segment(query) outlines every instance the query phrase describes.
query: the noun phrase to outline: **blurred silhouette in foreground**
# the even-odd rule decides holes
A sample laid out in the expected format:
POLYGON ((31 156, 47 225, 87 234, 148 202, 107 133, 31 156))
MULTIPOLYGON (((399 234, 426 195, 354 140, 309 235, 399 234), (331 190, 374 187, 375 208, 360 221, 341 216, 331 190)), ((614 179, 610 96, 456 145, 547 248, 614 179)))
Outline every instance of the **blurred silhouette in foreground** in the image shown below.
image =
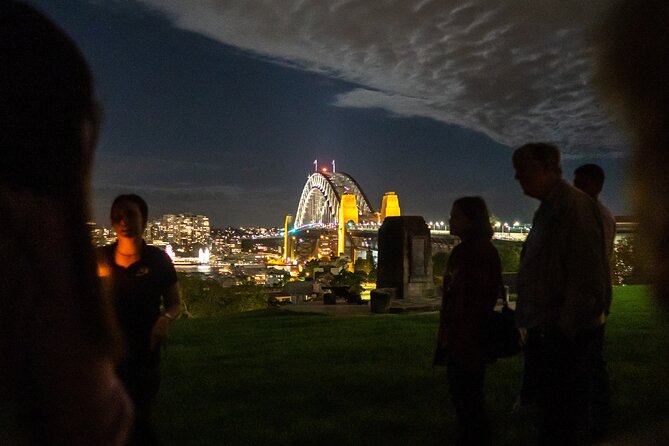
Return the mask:
MULTIPOLYGON (((665 0, 648 0, 641 2, 630 0, 623 0, 617 4, 608 17, 599 39, 600 43, 597 72, 599 84, 605 97, 619 114, 632 136, 632 198, 639 223, 638 233, 645 265, 651 274, 655 297, 665 311, 665 317, 669 311, 669 77, 669 3, 665 0)), ((666 444, 669 437, 669 419, 657 420, 652 418, 639 421, 643 429, 630 437, 622 438, 614 444, 666 444)))
POLYGON ((437 350, 435 365, 443 364, 444 358, 448 369, 448 378, 451 398, 456 408, 458 429, 456 445, 491 445, 490 427, 484 401, 484 376, 488 358, 486 344, 488 340, 486 328, 503 287, 499 254, 491 241, 493 233, 486 204, 482 197, 462 197, 453 202, 449 223, 451 234, 458 236, 462 241, 453 250, 449 258, 444 276, 444 291, 441 308, 437 350))
POLYGON ((75 44, 46 18, 31 7, 17 2, 4 0, 0 5, 0 191, 0 294, 2 301, 0 313, 0 434, 3 444, 123 445, 131 420, 131 405, 114 371, 116 348, 115 328, 101 298, 95 271, 95 260, 86 223, 90 163, 96 140, 98 121, 91 73, 75 44))
POLYGON ((125 339, 126 351, 118 367, 118 373, 134 404, 136 413, 135 424, 131 434, 129 445, 159 445, 158 437, 151 425, 151 409, 160 385, 160 349, 167 341, 169 326, 181 313, 181 301, 175 268, 167 254, 156 247, 148 246, 143 239, 148 219, 148 206, 142 198, 133 194, 117 196, 111 207, 111 222, 117 236, 117 243, 98 248, 99 273, 115 309, 117 319, 125 339))
POLYGON ((662 0, 648 0, 641 3, 627 0, 622 2, 609 17, 601 37, 598 72, 599 82, 605 96, 620 114, 632 135, 633 151, 632 182, 635 211, 640 223, 639 235, 648 265, 651 269, 656 294, 664 306, 669 310, 669 95, 669 2, 662 0))

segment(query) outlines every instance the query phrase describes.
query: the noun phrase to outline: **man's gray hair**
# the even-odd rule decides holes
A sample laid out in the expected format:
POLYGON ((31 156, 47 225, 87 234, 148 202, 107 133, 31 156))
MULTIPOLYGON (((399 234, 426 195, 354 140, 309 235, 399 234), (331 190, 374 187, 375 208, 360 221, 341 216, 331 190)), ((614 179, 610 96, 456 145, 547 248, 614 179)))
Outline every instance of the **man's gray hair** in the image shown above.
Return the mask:
POLYGON ((550 143, 538 142, 525 144, 514 151, 512 159, 514 166, 522 159, 531 159, 540 163, 546 167, 562 173, 560 150, 556 145, 550 143))

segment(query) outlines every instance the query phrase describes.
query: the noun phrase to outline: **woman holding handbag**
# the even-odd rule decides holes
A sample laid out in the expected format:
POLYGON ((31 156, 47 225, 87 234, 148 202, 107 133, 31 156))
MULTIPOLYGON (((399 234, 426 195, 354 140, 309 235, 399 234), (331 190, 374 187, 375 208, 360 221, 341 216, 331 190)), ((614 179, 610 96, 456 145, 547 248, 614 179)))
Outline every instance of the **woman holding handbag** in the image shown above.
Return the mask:
POLYGON ((451 234, 458 236, 462 241, 453 250, 449 258, 444 276, 444 291, 440 319, 436 363, 446 363, 451 397, 456 409, 457 427, 457 445, 487 445, 491 442, 489 424, 485 408, 483 389, 485 370, 488 357, 488 322, 500 293, 502 283, 500 258, 491 241, 493 231, 485 201, 480 197, 461 197, 453 203, 449 222, 451 234))

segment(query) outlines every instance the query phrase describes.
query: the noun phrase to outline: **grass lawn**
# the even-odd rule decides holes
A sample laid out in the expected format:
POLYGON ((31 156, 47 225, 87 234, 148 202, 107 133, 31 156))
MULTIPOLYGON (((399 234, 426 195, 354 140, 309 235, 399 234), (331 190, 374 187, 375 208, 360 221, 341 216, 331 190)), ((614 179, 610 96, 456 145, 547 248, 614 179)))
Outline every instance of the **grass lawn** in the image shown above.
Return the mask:
MULTIPOLYGON (((156 412, 156 425, 166 445, 367 445, 432 445, 451 444, 454 437, 454 413, 449 397, 444 368, 431 366, 438 314, 332 316, 292 313, 281 310, 264 310, 219 318, 181 320, 174 326, 171 342, 163 355, 163 381, 156 412)), ((606 351, 611 375, 616 432, 633 432, 656 418, 669 418, 669 391, 666 355, 663 345, 662 322, 644 287, 620 287, 615 290, 614 305, 608 326, 606 351)), ((486 394, 497 444, 515 446, 533 443, 532 412, 509 413, 520 384, 521 361, 519 357, 500 361, 488 368, 486 394)))

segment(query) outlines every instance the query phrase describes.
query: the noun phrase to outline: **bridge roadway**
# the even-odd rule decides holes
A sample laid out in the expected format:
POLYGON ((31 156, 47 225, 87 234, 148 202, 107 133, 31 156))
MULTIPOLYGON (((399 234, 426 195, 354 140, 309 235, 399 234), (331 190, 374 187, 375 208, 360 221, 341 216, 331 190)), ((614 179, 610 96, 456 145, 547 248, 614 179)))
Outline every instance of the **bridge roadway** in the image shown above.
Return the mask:
MULTIPOLYGON (((337 231, 335 227, 320 225, 310 225, 297 229, 291 230, 291 237, 293 237, 296 257, 302 259, 308 259, 317 257, 319 245, 329 247, 330 252, 335 253, 337 249, 337 231)), ((350 228, 347 232, 348 238, 347 244, 354 247, 356 251, 361 252, 369 251, 378 252, 378 227, 369 225, 370 227, 359 226, 350 228)), ((431 230, 432 252, 449 251, 454 247, 458 239, 445 230, 431 230)), ((501 234, 496 234, 497 243, 518 242, 520 237, 527 235, 511 233, 512 238, 506 234, 501 238, 501 234)), ((282 237, 255 238, 254 241, 280 246, 283 241, 282 237)))

